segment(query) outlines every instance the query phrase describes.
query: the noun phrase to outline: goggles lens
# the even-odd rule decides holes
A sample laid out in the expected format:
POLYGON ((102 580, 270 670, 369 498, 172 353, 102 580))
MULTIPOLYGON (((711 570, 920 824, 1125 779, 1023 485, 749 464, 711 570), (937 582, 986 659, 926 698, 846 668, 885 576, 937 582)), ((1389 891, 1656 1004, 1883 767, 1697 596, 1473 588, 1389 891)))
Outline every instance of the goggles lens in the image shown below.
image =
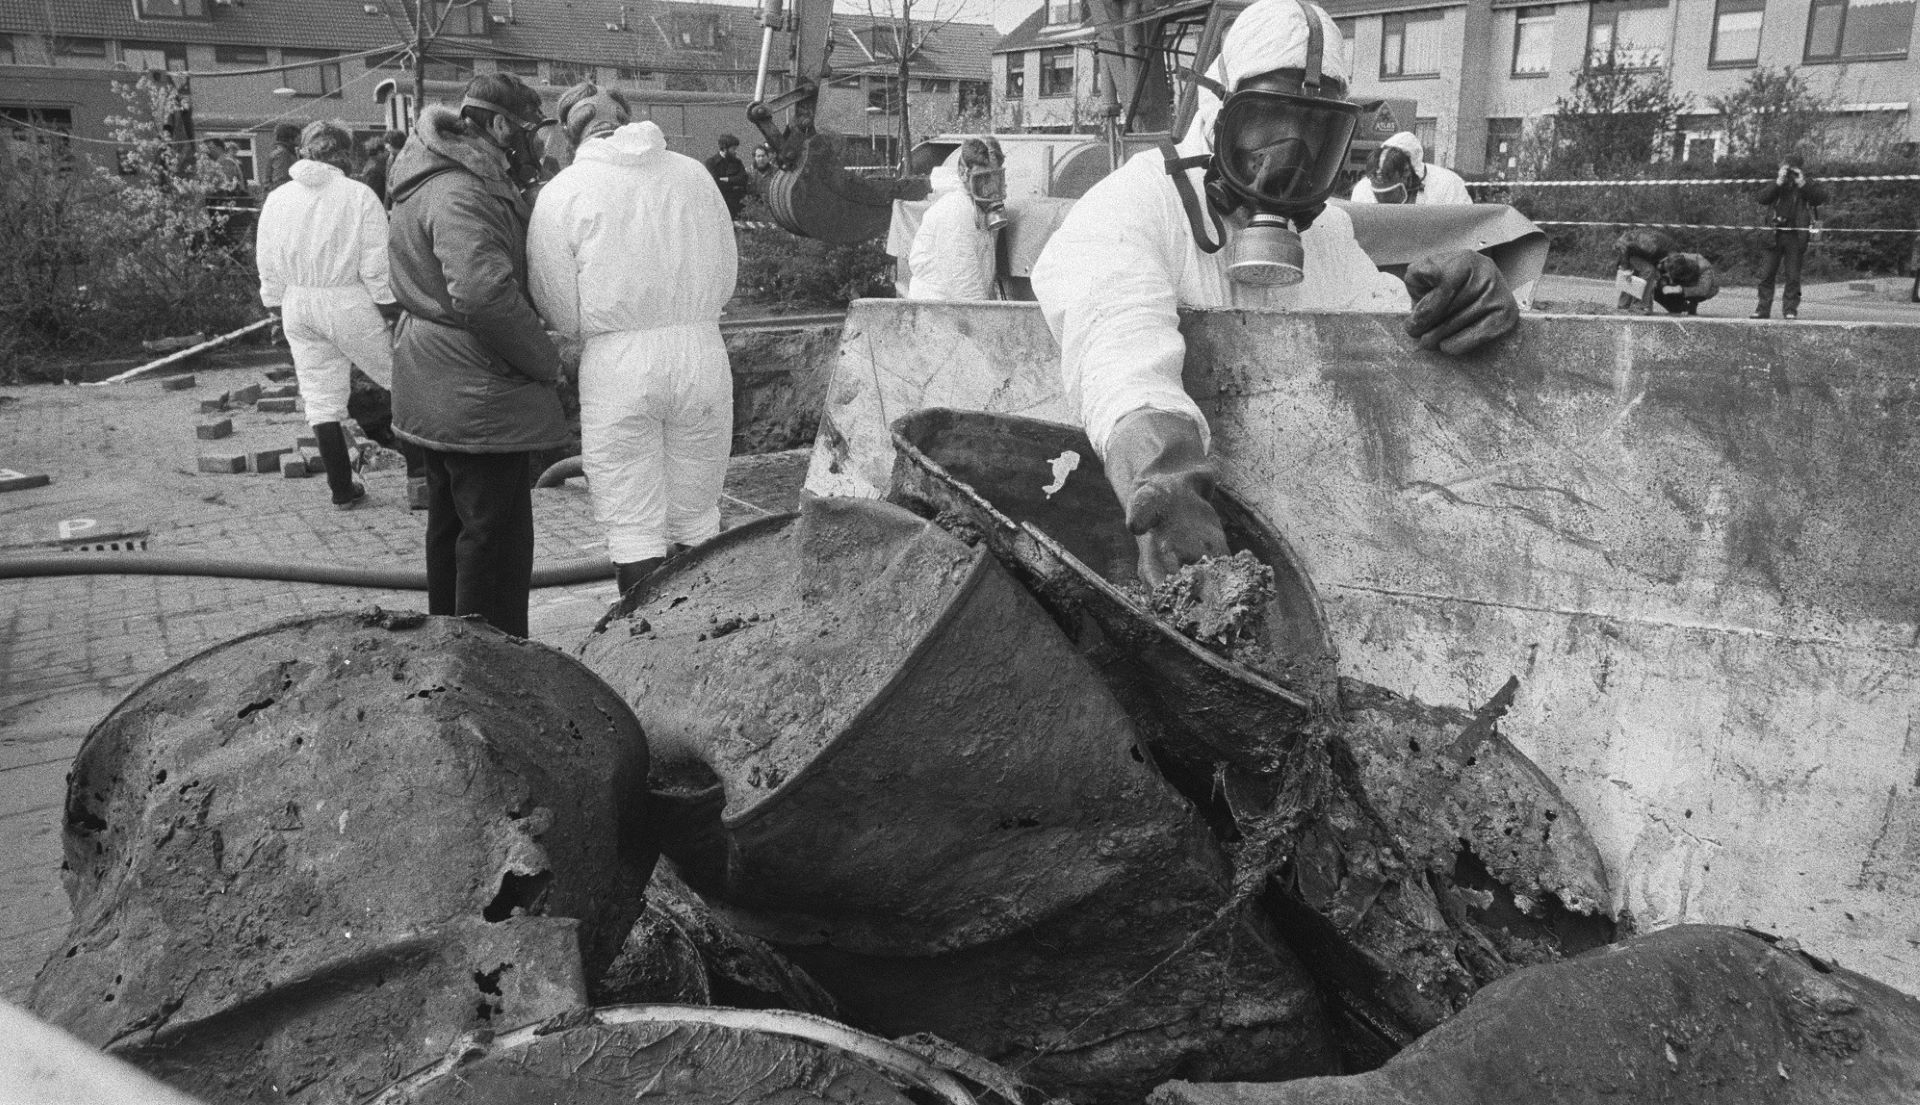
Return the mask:
POLYGON ((1004 198, 1005 188, 1005 169, 974 168, 969 171, 966 181, 966 186, 972 198, 982 201, 999 201, 1004 198))
POLYGON ((1325 200, 1334 187, 1356 129, 1361 109, 1358 104, 1261 89, 1247 89, 1229 96, 1216 123, 1215 150, 1225 184, 1247 199, 1279 210, 1311 206, 1325 200))

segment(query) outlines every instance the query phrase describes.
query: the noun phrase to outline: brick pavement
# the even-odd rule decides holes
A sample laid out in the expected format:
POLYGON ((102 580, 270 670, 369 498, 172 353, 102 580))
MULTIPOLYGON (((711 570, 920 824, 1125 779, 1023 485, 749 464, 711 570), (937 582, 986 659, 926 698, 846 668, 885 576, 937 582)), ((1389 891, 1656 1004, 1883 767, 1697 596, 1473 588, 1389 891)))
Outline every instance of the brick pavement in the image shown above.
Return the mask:
MULTIPOLYGON (((196 455, 290 446, 306 429, 302 416, 235 407, 233 436, 214 442, 196 439, 201 400, 264 379, 261 369, 198 369, 196 387, 169 392, 157 378, 106 387, 0 388, 0 468, 52 474, 49 486, 0 494, 0 556, 57 553, 63 530, 81 540, 143 530, 149 552, 239 559, 420 568, 425 514, 407 511, 403 470, 365 471, 370 503, 350 513, 333 509, 324 479, 288 480, 276 474, 202 475, 196 455)), ((0 581, 0 872, 14 893, 0 904, 0 997, 19 1001, 38 964, 65 927, 66 903, 58 888, 58 819, 64 775, 85 729, 142 680, 223 640, 297 614, 370 605, 422 609, 426 594, 203 577, 78 576, 0 581)), ((604 555, 584 487, 578 479, 561 488, 535 491, 536 563, 547 565, 604 555)), ((736 459, 722 513, 727 526, 792 506, 806 467, 803 453, 736 459)), ((535 592, 530 621, 534 638, 570 652, 614 597, 611 580, 535 592)), ((76 552, 63 555, 112 557, 115 552, 76 552)))

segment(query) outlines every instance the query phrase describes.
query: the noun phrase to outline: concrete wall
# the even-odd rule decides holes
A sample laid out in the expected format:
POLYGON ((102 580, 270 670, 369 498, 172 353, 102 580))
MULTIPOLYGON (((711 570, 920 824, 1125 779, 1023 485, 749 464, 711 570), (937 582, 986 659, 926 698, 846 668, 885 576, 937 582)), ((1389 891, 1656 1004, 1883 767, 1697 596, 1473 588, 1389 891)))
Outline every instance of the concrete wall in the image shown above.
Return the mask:
MULTIPOLYGON (((1531 316, 1497 353, 1460 361, 1413 350, 1394 317, 1209 312, 1189 314, 1187 387, 1210 415, 1223 479, 1286 533, 1318 588, 1346 673, 1441 705, 1478 706, 1512 674, 1523 686, 1503 731, 1542 767, 1580 811, 1606 859, 1618 907, 1649 928, 1691 921, 1746 925, 1794 936, 1848 966, 1920 994, 1920 738, 1920 580, 1908 563, 1920 531, 1920 374, 1909 353, 1920 332, 1911 327, 1531 316)), ((878 494, 892 465, 885 420, 921 406, 947 405, 1063 419, 1054 345, 1036 308, 863 302, 851 311, 807 487, 816 493, 878 494)))

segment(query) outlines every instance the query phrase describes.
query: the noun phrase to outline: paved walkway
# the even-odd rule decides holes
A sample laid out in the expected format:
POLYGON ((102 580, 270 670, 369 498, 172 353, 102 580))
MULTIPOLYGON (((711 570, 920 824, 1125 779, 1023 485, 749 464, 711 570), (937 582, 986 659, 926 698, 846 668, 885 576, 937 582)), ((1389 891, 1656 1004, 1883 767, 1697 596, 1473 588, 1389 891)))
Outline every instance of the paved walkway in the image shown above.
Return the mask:
MULTIPOLYGON (((1920 305, 1904 301, 1912 281, 1874 280, 1875 290, 1865 291, 1854 287, 1850 281, 1803 285, 1799 316, 1803 321, 1852 322, 1920 323, 1920 305)), ((1536 300, 1549 305, 1580 304, 1583 310, 1610 310, 1617 299, 1612 280, 1562 275, 1544 276, 1536 290, 1536 300)), ((1755 308, 1758 293, 1754 286, 1729 286, 1698 308, 1701 317, 1746 319, 1755 308)), ((1778 320, 1781 307, 1777 293, 1773 317, 1778 320)), ((1664 317, 1664 313, 1656 306, 1653 317, 1664 317)))
MULTIPOLYGON (((167 554, 413 569, 421 567, 425 514, 407 511, 403 470, 363 472, 371 502, 356 511, 334 510, 323 477, 292 481, 275 474, 209 475, 196 471, 199 454, 292 446, 307 430, 300 414, 266 414, 246 405, 216 416, 199 414, 201 400, 264 379, 260 368, 199 370, 194 388, 166 392, 157 378, 104 387, 0 388, 0 469, 51 474, 49 486, 0 493, 0 558, 30 554, 111 557, 129 545, 167 554), (196 439, 196 423, 231 418, 233 436, 213 442, 196 439)), ((426 594, 218 578, 109 575, 0 580, 0 843, 0 876, 10 893, 0 901, 0 997, 19 1001, 69 915, 57 878, 63 779, 82 735, 128 691, 156 672, 242 632, 308 612, 367 606, 423 610, 426 594)), ((603 556, 583 482, 575 479, 562 488, 535 491, 537 563, 545 565, 603 556)), ((725 525, 792 508, 804 474, 804 455, 736 458, 722 506, 725 525)), ((569 652, 615 596, 612 580, 535 592, 531 613, 532 636, 569 652)))

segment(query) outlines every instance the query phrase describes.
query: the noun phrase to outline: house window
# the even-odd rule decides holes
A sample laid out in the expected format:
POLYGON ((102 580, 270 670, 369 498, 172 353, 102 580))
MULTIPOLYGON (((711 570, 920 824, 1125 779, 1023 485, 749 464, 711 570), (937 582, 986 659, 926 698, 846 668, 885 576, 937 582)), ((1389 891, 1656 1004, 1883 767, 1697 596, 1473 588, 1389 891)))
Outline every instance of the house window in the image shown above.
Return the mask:
POLYGON ((256 179, 256 172, 253 136, 247 133, 213 133, 202 135, 203 140, 220 142, 223 147, 230 147, 233 155, 240 165, 243 180, 252 181, 256 179))
POLYGON ((1554 8, 1550 6, 1517 8, 1511 72, 1513 76, 1530 77, 1547 75, 1551 66, 1553 42, 1554 8))
POLYGON ((1522 121, 1517 118, 1488 118, 1485 166, 1494 179, 1510 179, 1518 168, 1522 129, 1522 121))
POLYGON ((306 97, 339 97, 341 84, 341 65, 337 62, 327 63, 327 59, 337 56, 332 51, 282 50, 282 61, 293 67, 282 70, 283 85, 292 89, 295 95, 306 97))
MULTIPOLYGON (((550 65, 547 83, 554 87, 571 87, 590 78, 590 70, 557 63, 550 65)), ((668 90, 676 90, 670 75, 668 90)))
POLYGON ((1074 49, 1070 47, 1041 50, 1039 55, 1040 73, 1040 96, 1045 97, 1065 97, 1073 95, 1075 88, 1075 68, 1074 49))
POLYGON ((64 161, 71 157, 72 112, 68 109, 5 105, 0 105, 0 136, 6 140, 3 147, 10 158, 43 157, 64 161))
POLYGON ((1683 160, 1688 163, 1709 164, 1715 160, 1717 141, 1715 136, 1688 136, 1685 140, 1683 160))
POLYGON ((12 65, 17 63, 12 37, 5 35, 0 35, 0 65, 12 65))
POLYGON ((1016 51, 1006 54, 1006 73, 1004 93, 1005 98, 1012 100, 1024 100, 1025 88, 1025 53, 1016 51))
POLYGON ((498 72, 510 74, 526 79, 537 79, 539 72, 539 65, 537 60, 529 59, 499 59, 495 65, 498 72))
POLYGON ((82 64, 97 60, 104 63, 107 57, 107 40, 95 38, 56 38, 54 42, 54 53, 57 63, 82 64))
POLYGON ((252 66, 265 66, 268 62, 267 50, 263 47, 232 45, 215 45, 214 50, 215 63, 252 66))
POLYGON ((1907 57, 1907 46, 1912 36, 1915 0, 1812 0, 1804 59, 1808 62, 1866 59, 1894 59, 1907 57))
POLYGON ((184 71, 188 68, 185 46, 178 44, 143 42, 121 42, 121 67, 136 71, 160 70, 165 71, 184 71))
POLYGON ((928 93, 945 94, 952 91, 952 81, 948 79, 921 79, 920 84, 920 91, 928 93))
POLYGON ((474 61, 469 58, 428 58, 425 64, 424 77, 430 81, 457 83, 463 83, 471 80, 474 75, 474 61))
POLYGON ((486 0, 456 0, 447 13, 443 33, 464 36, 483 36, 489 34, 491 25, 488 16, 486 0))
POLYGON ((1433 160, 1433 152, 1437 144, 1437 120, 1433 118, 1416 118, 1412 130, 1426 154, 1428 160, 1433 160))
POLYGON ((1635 69, 1658 68, 1665 64, 1670 20, 1665 0, 1595 0, 1591 8, 1587 60, 1589 66, 1610 64, 1618 68, 1635 69))
POLYGON ((1757 63, 1765 0, 1717 0, 1709 58, 1709 65, 1751 65, 1757 63))
POLYGON ((959 80, 957 84, 958 102, 958 111, 963 114, 969 114, 988 111, 990 106, 989 83, 984 81, 959 80))
POLYGON ((1429 77, 1440 75, 1440 34, 1443 16, 1440 11, 1393 14, 1383 17, 1382 48, 1380 74, 1382 78, 1429 77))
POLYGON ((897 78, 871 78, 867 79, 867 106, 869 111, 892 115, 899 112, 901 103, 900 84, 897 78))
POLYGON ((615 66, 613 70, 613 80, 630 83, 640 81, 646 72, 634 66, 615 66))
POLYGON ((205 18, 207 14, 207 0, 135 0, 135 6, 138 17, 143 19, 156 18, 205 18))
POLYGON ((1046 25, 1076 24, 1081 21, 1080 8, 1080 0, 1048 0, 1047 4, 1046 25))
POLYGON ((674 16, 671 23, 672 42, 681 48, 699 50, 714 50, 719 48, 719 17, 713 14, 697 13, 693 14, 681 13, 674 16))

